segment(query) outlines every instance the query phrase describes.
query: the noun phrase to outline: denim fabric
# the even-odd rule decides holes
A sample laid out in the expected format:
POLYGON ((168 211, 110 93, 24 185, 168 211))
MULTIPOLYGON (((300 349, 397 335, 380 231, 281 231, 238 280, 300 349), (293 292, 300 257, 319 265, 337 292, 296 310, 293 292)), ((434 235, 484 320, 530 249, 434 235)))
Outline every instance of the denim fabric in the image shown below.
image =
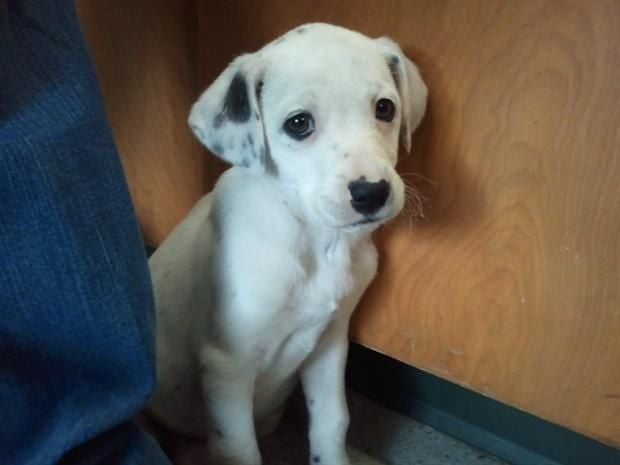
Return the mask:
POLYGON ((89 464, 168 464, 160 450, 130 421, 154 389, 153 297, 144 249, 118 156, 108 127, 98 88, 71 0, 0 0, 0 463, 4 465, 89 464))

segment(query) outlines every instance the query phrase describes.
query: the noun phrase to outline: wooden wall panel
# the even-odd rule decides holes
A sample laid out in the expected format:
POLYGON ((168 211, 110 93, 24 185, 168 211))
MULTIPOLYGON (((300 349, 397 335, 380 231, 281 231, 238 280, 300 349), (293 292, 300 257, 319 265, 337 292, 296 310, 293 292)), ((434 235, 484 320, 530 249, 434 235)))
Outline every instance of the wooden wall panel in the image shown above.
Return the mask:
POLYGON ((190 107, 197 93, 196 32, 198 28, 194 1, 144 0, 105 1, 101 0, 77 0, 76 4, 83 29, 91 50, 114 136, 121 156, 133 199, 147 244, 158 245, 208 188, 217 173, 207 169, 207 157, 191 134, 186 122, 190 107))
POLYGON ((252 50, 290 28, 307 21, 331 21, 375 36, 391 34, 420 65, 431 92, 429 115, 416 139, 415 156, 401 159, 402 173, 420 173, 436 184, 411 174, 405 176, 431 199, 425 220, 412 227, 406 218, 378 233, 382 257, 380 274, 363 301, 353 325, 353 337, 361 343, 480 392, 607 442, 620 445, 620 254, 618 234, 620 227, 620 105, 620 3, 612 1, 393 1, 327 0, 308 2, 235 0, 226 2, 199 2, 201 85, 207 85, 235 54, 252 50))
MULTIPOLYGON (((403 158, 398 169, 430 199, 425 219, 412 226, 405 217, 376 234, 382 254, 380 273, 361 304, 352 327, 354 338, 366 345, 492 397, 611 444, 620 445, 620 253, 618 234, 620 227, 620 104, 620 3, 613 0, 466 0, 317 0, 310 2, 283 0, 196 1, 197 15, 182 19, 181 8, 161 0, 156 3, 177 26, 171 44, 161 31, 128 32, 129 47, 115 46, 123 50, 140 45, 131 60, 104 55, 97 48, 110 49, 103 25, 87 26, 87 34, 96 41, 95 52, 115 129, 120 141, 133 192, 143 224, 152 239, 159 240, 209 182, 204 176, 204 162, 184 126, 190 96, 209 83, 237 53, 251 51, 300 23, 318 20, 337 23, 374 36, 389 34, 420 64, 431 93, 428 115, 415 139, 415 155, 403 158), (127 79, 151 83, 141 102, 129 105, 113 86, 124 86, 127 79), (143 119, 139 104, 165 111, 164 123, 143 119), (139 121, 140 144, 125 123, 127 110, 139 121), (182 141, 159 151, 162 128, 182 141), (167 94, 150 81, 151 66, 160 71, 167 94), (147 60, 140 47, 152 32, 157 36, 147 60), (197 36, 193 43, 180 30, 197 20, 197 36), (195 52, 197 85, 192 87, 190 59, 195 52), (117 60, 123 63, 124 78, 115 79, 117 60), (156 135, 160 143, 150 146, 142 137, 156 135), (142 172, 145 163, 153 168, 142 172)), ((223 168, 209 158, 207 172, 212 177, 223 168)), ((148 22, 161 22, 161 13, 148 12, 148 22)))
POLYGON ((412 227, 405 218, 378 234, 383 257, 379 276, 362 303, 353 326, 353 337, 366 345, 475 390, 607 442, 620 444, 620 286, 618 235, 620 228, 619 188, 620 124, 620 55, 617 43, 620 26, 619 2, 506 1, 319 1, 307 2, 238 0, 225 2, 199 2, 201 85, 208 84, 236 53, 250 51, 301 22, 332 21, 375 36, 390 34, 419 62, 431 90, 430 112, 416 141, 416 155, 401 160, 401 173, 421 173, 435 185, 411 174, 405 176, 431 199, 425 220, 412 227))

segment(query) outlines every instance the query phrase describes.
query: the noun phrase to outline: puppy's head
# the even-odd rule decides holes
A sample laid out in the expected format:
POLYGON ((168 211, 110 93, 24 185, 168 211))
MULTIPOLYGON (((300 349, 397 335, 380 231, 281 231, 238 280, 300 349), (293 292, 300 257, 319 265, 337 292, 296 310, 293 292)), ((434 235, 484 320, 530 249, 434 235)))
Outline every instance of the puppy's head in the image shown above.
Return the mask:
POLYGON ((394 168, 397 161, 399 133, 405 148, 409 152, 411 134, 420 123, 426 108, 427 90, 416 67, 402 52, 398 45, 387 38, 373 39, 349 30, 325 24, 309 24, 295 29, 257 52, 238 57, 203 94, 193 108, 189 120, 194 133, 207 148, 228 162, 244 167, 258 175, 268 176, 290 195, 308 221, 345 229, 371 229, 395 216, 404 205, 404 185, 394 168))

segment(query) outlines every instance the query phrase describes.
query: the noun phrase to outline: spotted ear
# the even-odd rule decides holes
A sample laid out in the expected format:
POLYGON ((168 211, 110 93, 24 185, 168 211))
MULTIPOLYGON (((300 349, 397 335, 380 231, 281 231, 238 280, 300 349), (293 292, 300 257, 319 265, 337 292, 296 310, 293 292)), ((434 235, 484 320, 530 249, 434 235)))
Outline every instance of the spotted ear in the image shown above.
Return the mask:
POLYGON ((399 45, 388 37, 380 37, 377 41, 386 59, 389 68, 399 92, 402 106, 401 139, 407 152, 410 152, 411 146, 411 135, 419 125, 424 115, 426 110, 428 91, 427 87, 423 81, 416 65, 404 55, 399 45))
POLYGON ((233 165, 242 166, 257 173, 264 172, 267 154, 261 109, 259 101, 261 83, 256 57, 250 53, 236 58, 200 97, 193 106, 189 118, 189 124, 196 137, 214 154, 233 165))

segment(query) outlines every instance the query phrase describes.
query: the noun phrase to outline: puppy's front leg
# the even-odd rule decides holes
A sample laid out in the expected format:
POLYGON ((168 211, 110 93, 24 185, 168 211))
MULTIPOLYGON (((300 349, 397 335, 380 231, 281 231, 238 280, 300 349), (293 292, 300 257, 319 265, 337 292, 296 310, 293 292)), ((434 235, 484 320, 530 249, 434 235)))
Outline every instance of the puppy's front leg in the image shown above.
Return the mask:
POLYGON ((257 443, 253 414, 253 393, 256 374, 253 369, 239 363, 216 349, 208 349, 201 353, 202 382, 207 419, 207 437, 209 449, 209 465, 261 465, 261 458, 257 443))
POLYGON ((348 327, 349 315, 340 315, 340 317, 332 321, 321 338, 315 350, 305 362, 301 371, 301 378, 309 413, 310 464, 345 465, 350 465, 346 450, 346 435, 349 423, 349 417, 344 384, 344 372, 348 348, 348 327))

